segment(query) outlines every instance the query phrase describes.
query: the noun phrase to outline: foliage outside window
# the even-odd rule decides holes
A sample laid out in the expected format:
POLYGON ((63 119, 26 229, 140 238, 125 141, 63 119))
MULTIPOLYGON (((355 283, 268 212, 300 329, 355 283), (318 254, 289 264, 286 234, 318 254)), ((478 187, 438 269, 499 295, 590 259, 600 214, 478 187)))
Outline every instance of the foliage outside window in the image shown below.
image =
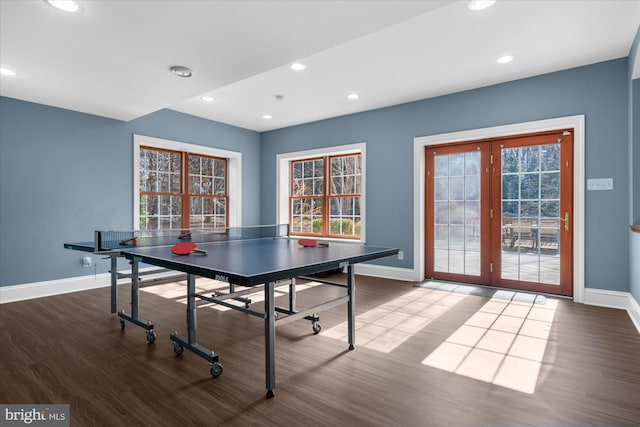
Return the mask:
POLYGON ((319 237, 359 238, 361 221, 361 157, 358 153, 348 155, 330 156, 292 161, 291 166, 290 214, 291 234, 296 235, 311 235, 319 237))
POLYGON ((226 227, 228 221, 227 208, 228 204, 227 183, 227 159, 168 150, 145 147, 140 147, 140 200, 139 225, 140 229, 214 228, 226 227))
POLYGON ((557 219, 560 215, 560 144, 546 144, 548 145, 529 146, 506 149, 502 149, 502 200, 502 217, 519 218, 536 218, 557 219))

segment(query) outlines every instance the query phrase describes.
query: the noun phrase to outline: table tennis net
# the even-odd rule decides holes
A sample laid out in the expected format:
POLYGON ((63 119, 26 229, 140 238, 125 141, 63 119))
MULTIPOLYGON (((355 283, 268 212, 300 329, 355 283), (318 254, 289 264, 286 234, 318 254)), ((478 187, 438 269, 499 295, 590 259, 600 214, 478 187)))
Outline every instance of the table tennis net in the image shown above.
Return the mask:
POLYGON ((289 224, 280 224, 276 225, 268 225, 203 229, 174 229, 152 230, 108 231, 95 231, 95 247, 97 252, 139 247, 171 245, 183 242, 203 243, 268 238, 277 238, 288 237, 289 231, 289 224))

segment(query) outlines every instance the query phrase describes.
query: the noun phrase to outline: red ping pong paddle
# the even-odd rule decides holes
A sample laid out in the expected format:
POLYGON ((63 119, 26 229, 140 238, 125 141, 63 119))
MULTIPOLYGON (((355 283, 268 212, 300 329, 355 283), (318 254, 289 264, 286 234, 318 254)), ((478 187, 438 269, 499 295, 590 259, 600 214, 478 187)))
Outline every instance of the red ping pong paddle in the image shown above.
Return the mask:
POLYGON ((198 249, 197 245, 192 242, 185 242, 179 243, 174 245, 171 250, 173 254, 182 255, 187 255, 192 253, 196 253, 206 255, 207 251, 202 249, 198 249))
POLYGON ((118 244, 122 246, 126 245, 131 242, 132 245, 135 246, 137 245, 137 237, 132 237, 132 238, 121 240, 118 244))
POLYGON ((314 247, 319 246, 326 247, 329 245, 326 243, 321 243, 314 239, 298 239, 298 244, 304 247, 314 247))

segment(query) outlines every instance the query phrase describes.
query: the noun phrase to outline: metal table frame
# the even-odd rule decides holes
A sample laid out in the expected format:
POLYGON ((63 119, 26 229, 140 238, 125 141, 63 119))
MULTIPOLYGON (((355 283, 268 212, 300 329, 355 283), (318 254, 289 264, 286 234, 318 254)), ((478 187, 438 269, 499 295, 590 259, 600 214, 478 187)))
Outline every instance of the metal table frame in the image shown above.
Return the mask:
POLYGON ((215 303, 256 316, 264 319, 265 365, 265 384, 268 398, 273 397, 276 383, 275 366, 275 326, 300 319, 311 320, 314 334, 321 330, 318 313, 343 304, 347 304, 348 349, 353 351, 355 344, 355 277, 354 264, 397 254, 399 249, 383 248, 370 248, 364 251, 340 253, 318 263, 306 263, 289 267, 279 268, 273 271, 248 274, 223 272, 216 267, 188 263, 153 254, 154 248, 130 248, 99 252, 95 251, 92 243, 65 244, 65 248, 103 254, 111 259, 111 313, 116 312, 118 278, 131 278, 131 313, 127 314, 123 309, 118 314, 122 329, 127 321, 145 329, 150 343, 156 340, 152 322, 138 318, 140 278, 139 264, 143 263, 162 268, 152 272, 167 271, 186 273, 187 281, 187 333, 186 337, 175 331, 169 334, 176 354, 181 354, 186 349, 209 362, 212 376, 217 378, 222 372, 222 366, 219 362, 219 356, 214 351, 199 344, 197 340, 197 313, 198 303, 215 303), (305 278, 324 284, 346 288, 345 295, 302 310, 296 310, 296 278, 305 278), (229 293, 216 291, 212 296, 196 292, 196 278, 199 276, 229 283, 229 293), (340 269, 347 272, 347 284, 343 284, 305 276, 340 269), (251 300, 243 296, 260 290, 264 291, 264 307, 261 312, 250 309, 251 300), (289 285, 288 307, 280 307, 275 305, 275 288, 289 285), (117 260, 122 256, 131 262, 131 274, 117 272, 117 260), (244 307, 228 303, 229 298, 244 302, 244 307), (234 286, 242 286, 247 288, 238 292, 234 286))
MULTIPOLYGON (((337 267, 347 270, 347 284, 303 276, 298 276, 254 285, 242 291, 234 292, 234 286, 230 283, 230 292, 225 294, 216 293, 212 297, 196 292, 195 284, 198 276, 220 280, 225 278, 213 272, 207 275, 187 273, 187 337, 175 330, 170 336, 176 354, 181 354, 186 349, 209 362, 211 375, 217 377, 222 374, 223 368, 219 361, 219 356, 216 352, 201 345, 197 340, 197 315, 198 301, 219 304, 229 308, 247 313, 264 319, 265 349, 265 386, 267 390, 266 397, 273 398, 276 383, 275 364, 275 324, 285 324, 295 320, 304 319, 312 321, 313 332, 317 334, 321 330, 318 313, 347 303, 348 350, 355 349, 355 276, 354 263, 342 262, 337 267), (345 295, 299 311, 296 306, 295 288, 297 277, 323 284, 346 288, 345 295), (246 293, 255 293, 261 289, 264 293, 264 311, 257 311, 225 302, 229 298, 238 299, 246 293), (285 285, 289 286, 288 308, 275 305, 275 289, 285 285), (284 313, 284 317, 278 315, 284 313)), ((125 253, 125 257, 131 260, 133 267, 141 262, 150 263, 149 259, 125 253)), ((306 274, 313 274, 336 269, 336 265, 330 268, 308 269, 306 274)), ((139 288, 138 277, 134 274, 132 278, 132 291, 139 288)))

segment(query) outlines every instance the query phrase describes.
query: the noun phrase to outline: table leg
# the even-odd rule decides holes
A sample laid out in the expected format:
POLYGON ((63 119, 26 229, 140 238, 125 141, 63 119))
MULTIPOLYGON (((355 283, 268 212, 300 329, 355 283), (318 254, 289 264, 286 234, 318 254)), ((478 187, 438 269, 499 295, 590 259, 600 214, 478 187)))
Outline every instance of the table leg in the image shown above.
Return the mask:
POLYGON ((118 316, 120 319, 120 326, 124 331, 126 321, 133 323, 145 329, 147 334, 147 339, 150 344, 156 341, 156 335, 153 329, 154 327, 150 321, 145 321, 138 318, 139 304, 139 261, 134 258, 131 262, 131 314, 127 314, 124 309, 118 312, 118 316))
POLYGON ((139 263, 134 260, 131 265, 132 280, 131 283, 131 316, 136 319, 138 318, 138 308, 139 304, 138 302, 139 280, 139 263))
POLYGON ((196 312, 195 289, 195 276, 192 274, 187 274, 187 323, 188 343, 192 345, 197 343, 197 316, 196 312))
POLYGON ((347 283, 348 305, 347 313, 348 319, 348 334, 349 350, 353 350, 355 343, 355 278, 354 265, 349 263, 347 270, 347 283))
POLYGON ((274 396, 275 382, 275 314, 274 282, 267 282, 264 288, 265 296, 264 300, 265 316, 265 365, 266 385, 267 393, 266 397, 270 398, 274 396))
POLYGON ((196 275, 192 274, 187 274, 187 308, 186 312, 187 322, 187 336, 185 337, 175 331, 170 334, 170 338, 174 345, 174 352, 179 355, 186 349, 194 353, 205 360, 209 361, 211 374, 214 378, 220 376, 223 371, 223 366, 218 362, 219 356, 213 351, 197 343, 197 307, 196 300, 197 296, 195 290, 196 275))
POLYGON ((110 259, 111 286, 111 313, 117 313, 117 274, 118 276, 117 269, 117 256, 111 254, 110 259))
POLYGON ((296 311, 296 279, 292 278, 290 283, 289 286, 289 311, 294 312, 296 311))

